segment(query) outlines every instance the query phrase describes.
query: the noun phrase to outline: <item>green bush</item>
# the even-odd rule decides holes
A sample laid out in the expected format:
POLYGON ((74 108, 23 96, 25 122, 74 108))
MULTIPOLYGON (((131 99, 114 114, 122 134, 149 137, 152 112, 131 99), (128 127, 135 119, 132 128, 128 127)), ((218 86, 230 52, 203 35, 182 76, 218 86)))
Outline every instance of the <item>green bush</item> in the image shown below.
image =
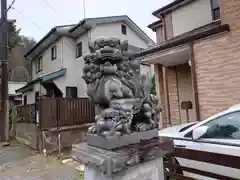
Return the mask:
POLYGON ((84 172, 80 172, 80 180, 84 180, 84 172))
POLYGON ((153 95, 156 95, 156 85, 155 80, 155 76, 154 74, 151 80, 152 82, 151 92, 149 92, 153 95))

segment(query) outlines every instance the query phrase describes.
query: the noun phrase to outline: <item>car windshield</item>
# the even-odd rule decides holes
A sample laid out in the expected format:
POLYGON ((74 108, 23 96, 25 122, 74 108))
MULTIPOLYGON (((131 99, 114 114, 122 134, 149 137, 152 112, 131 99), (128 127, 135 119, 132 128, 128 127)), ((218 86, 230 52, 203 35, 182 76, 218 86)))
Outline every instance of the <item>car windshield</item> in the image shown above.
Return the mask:
POLYGON ((194 125, 198 123, 193 123, 191 124, 186 126, 179 130, 179 132, 182 132, 188 129, 194 125))

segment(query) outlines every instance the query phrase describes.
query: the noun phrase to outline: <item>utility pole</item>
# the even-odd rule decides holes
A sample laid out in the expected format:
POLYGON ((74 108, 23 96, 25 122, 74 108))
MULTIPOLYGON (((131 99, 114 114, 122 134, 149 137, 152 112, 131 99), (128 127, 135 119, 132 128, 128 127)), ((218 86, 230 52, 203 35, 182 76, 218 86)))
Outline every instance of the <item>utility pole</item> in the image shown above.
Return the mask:
POLYGON ((7 13, 7 0, 1 0, 1 7, 0 5, 1 10, 0 37, 0 53, 1 73, 1 84, 0 89, 1 99, 0 118, 0 141, 3 142, 8 142, 9 138, 9 110, 8 105, 9 101, 8 96, 8 60, 7 62, 8 56, 8 32, 7 13))
POLYGON ((84 20, 86 17, 86 7, 85 0, 83 0, 83 12, 84 20))

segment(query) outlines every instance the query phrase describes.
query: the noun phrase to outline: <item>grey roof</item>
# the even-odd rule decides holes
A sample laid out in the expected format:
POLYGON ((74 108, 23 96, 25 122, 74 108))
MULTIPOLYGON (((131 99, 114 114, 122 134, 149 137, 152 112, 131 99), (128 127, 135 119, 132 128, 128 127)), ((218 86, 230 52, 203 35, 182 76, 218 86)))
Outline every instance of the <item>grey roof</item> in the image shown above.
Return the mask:
POLYGON ((34 57, 38 54, 42 52, 47 47, 53 43, 60 37, 65 35, 67 36, 71 36, 71 32, 70 34, 69 31, 73 26, 74 28, 75 24, 71 24, 73 25, 69 25, 57 26, 51 29, 36 45, 31 49, 25 55, 26 58, 30 58, 34 57))
POLYGON ((92 18, 88 18, 81 20, 78 24, 74 25, 74 24, 71 25, 57 26, 51 29, 29 52, 28 51, 25 55, 26 58, 32 58, 34 57, 43 51, 49 46, 55 42, 59 37, 63 36, 67 36, 76 37, 83 33, 84 33, 92 28, 96 25, 99 24, 117 22, 124 22, 134 31, 148 44, 155 44, 153 40, 134 23, 128 16, 124 15, 120 16, 112 16, 106 17, 92 18))
POLYGON ((8 86, 9 92, 7 93, 11 96, 17 95, 17 93, 15 91, 20 88, 24 86, 25 86, 26 82, 16 82, 10 81, 8 82, 8 86))
POLYGON ((154 41, 138 26, 126 15, 122 15, 118 16, 111 16, 105 17, 91 18, 87 18, 81 21, 74 27, 69 31, 74 34, 76 31, 83 28, 84 29, 90 29, 94 26, 98 24, 110 23, 117 22, 124 22, 143 39, 146 43, 150 44, 154 44, 154 41))

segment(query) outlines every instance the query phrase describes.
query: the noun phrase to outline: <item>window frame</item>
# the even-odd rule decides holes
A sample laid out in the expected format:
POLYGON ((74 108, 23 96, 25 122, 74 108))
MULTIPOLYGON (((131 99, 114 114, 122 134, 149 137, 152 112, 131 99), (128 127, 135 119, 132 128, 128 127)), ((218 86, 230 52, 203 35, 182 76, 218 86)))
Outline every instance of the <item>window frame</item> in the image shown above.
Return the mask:
POLYGON ((51 60, 55 60, 57 57, 57 47, 55 44, 53 47, 52 45, 51 52, 51 60))
POLYGON ((83 53, 83 45, 82 40, 80 43, 79 41, 76 45, 76 58, 82 57, 83 53), (81 48, 79 48, 79 45, 81 45, 81 48), (81 54, 79 50, 79 49, 81 49, 81 54))
POLYGON ((37 73, 41 71, 42 71, 43 67, 42 68, 43 64, 42 60, 43 62, 42 57, 43 56, 39 56, 36 60, 35 69, 36 67, 36 73, 37 73))
POLYGON ((69 98, 78 98, 78 88, 75 86, 66 86, 66 97, 69 98), (75 95, 72 90, 74 89, 76 93, 75 95), (69 92, 68 89, 70 90, 70 95, 67 93, 69 92))
POLYGON ((127 26, 125 24, 121 24, 121 32, 123 35, 127 35, 127 26))
POLYGON ((210 0, 211 6, 212 19, 213 21, 217 21, 217 20, 221 19, 220 6, 220 1, 221 0, 210 0), (214 2, 213 1, 219 1, 219 2, 218 2, 219 6, 215 7, 214 6, 214 2), (219 11, 219 18, 216 18, 216 14, 214 13, 217 11, 219 11))

